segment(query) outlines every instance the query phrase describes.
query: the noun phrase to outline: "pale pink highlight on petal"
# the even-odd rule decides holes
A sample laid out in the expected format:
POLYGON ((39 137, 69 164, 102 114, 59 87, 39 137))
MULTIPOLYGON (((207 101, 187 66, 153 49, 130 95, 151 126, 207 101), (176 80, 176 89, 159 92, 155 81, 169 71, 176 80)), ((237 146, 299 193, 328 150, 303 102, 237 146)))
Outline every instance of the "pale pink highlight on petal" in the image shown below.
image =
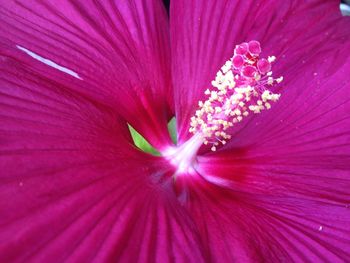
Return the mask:
POLYGON ((244 58, 240 55, 234 55, 232 59, 232 63, 233 65, 236 69, 240 69, 243 66, 244 62, 244 58))
POLYGON ((259 59, 258 63, 257 61, 257 66, 259 70, 259 71, 261 74, 265 74, 271 70, 271 63, 267 60, 263 58, 264 59, 259 59))
POLYGON ((248 48, 250 54, 254 56, 258 56, 261 52, 261 47, 259 42, 257 41, 250 41, 248 44, 249 47, 248 48))
POLYGON ((241 55, 246 55, 248 53, 249 47, 248 43, 241 43, 241 44, 236 46, 235 51, 236 54, 241 55))
POLYGON ((257 72, 255 67, 251 66, 245 66, 244 68, 243 66, 242 72, 243 76, 247 77, 248 78, 253 78, 257 72))

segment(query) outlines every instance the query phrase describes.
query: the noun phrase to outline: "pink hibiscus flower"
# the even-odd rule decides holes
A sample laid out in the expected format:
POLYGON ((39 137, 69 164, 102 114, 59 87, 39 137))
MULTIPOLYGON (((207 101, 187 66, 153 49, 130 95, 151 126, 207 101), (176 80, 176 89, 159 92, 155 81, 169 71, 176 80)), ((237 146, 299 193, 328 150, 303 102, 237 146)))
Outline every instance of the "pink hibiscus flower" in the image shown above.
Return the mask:
MULTIPOLYGON (((169 18, 163 4, 157 0, 104 1, 2 0, 0 7, 0 262, 343 262, 350 261, 350 76, 350 19, 340 16, 338 0, 234 1, 173 0, 171 4, 169 18), (262 48, 261 57, 276 56, 273 71, 275 77, 284 76, 284 82, 271 88, 281 96, 269 111, 249 115, 225 131, 227 142, 205 146, 191 147, 185 152, 179 150, 198 134, 207 134, 196 123, 202 119, 195 119, 199 101, 206 101, 213 90, 207 91, 221 66, 232 56, 236 44, 258 40, 262 48), (128 123, 144 136, 162 156, 153 156, 136 148, 129 131, 128 123), (178 145, 174 147, 167 128, 167 122, 176 116, 178 145), (185 155, 186 170, 178 170, 185 155)), ((236 73, 255 81, 253 86, 265 89, 258 74, 267 75, 271 67, 266 59, 261 62, 244 54, 233 61, 236 73)), ((206 124, 213 128, 212 118, 204 114, 206 124)), ((251 53, 260 52, 256 44, 251 53)), ((247 79, 239 79, 240 86, 247 79)))

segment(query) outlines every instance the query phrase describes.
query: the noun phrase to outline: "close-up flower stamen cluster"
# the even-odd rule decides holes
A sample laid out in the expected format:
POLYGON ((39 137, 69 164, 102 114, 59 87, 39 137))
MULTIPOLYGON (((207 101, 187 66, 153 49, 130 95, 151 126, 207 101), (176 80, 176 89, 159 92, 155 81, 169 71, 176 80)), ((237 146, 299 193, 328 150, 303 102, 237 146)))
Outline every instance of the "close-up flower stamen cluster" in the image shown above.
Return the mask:
POLYGON ((200 109, 196 111, 195 116, 191 118, 191 127, 189 130, 192 134, 201 133, 205 145, 212 144, 211 150, 215 152, 219 142, 226 145, 226 140, 232 137, 224 131, 242 121, 244 117, 248 116, 250 112, 259 113, 263 110, 272 108, 270 102, 276 102, 279 98, 281 94, 275 94, 267 89, 267 85, 271 86, 282 81, 283 76, 276 79, 272 78, 271 63, 277 59, 273 56, 269 56, 268 59, 259 58, 261 51, 260 43, 257 41, 251 41, 248 43, 243 43, 235 47, 234 56, 223 65, 216 75, 216 77, 211 84, 216 90, 205 89, 205 95, 209 96, 205 102, 199 101, 198 105, 200 109))
POLYGON ((271 263, 341 263, 350 262, 350 23, 348 0, 329 0, 106 0, 0 0, 0 263, 137 263, 271 263))

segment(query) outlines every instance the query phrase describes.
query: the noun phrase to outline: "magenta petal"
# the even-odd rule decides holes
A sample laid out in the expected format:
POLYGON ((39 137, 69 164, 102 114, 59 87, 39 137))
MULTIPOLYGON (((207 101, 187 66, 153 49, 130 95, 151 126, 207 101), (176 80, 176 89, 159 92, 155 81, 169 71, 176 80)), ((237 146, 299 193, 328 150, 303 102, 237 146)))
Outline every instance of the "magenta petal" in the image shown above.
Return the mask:
POLYGON ((340 16, 338 1, 287 1, 197 1, 191 2, 191 8, 181 1, 172 6, 188 16, 186 27, 175 15, 173 24, 177 27, 173 34, 175 53, 184 55, 174 59, 175 63, 184 62, 187 74, 174 66, 175 93, 181 94, 176 100, 183 137, 187 136, 188 117, 192 115, 197 103, 218 69, 232 54, 232 47, 226 43, 238 43, 255 39, 260 40, 264 56, 273 55, 277 57, 273 70, 275 76, 285 76, 280 86, 281 98, 269 111, 250 117, 233 129, 232 139, 216 153, 199 158, 198 171, 207 182, 199 189, 194 189, 191 210, 213 258, 219 262, 257 262, 261 261, 280 262, 350 262, 350 215, 349 211, 350 167, 350 138, 349 134, 350 120, 350 80, 346 72, 350 72, 350 34, 349 19, 340 16), (180 37, 175 35, 179 31, 193 41, 184 43, 180 37), (194 89, 184 89, 190 86, 194 89))
POLYGON ((14 180, 3 185, 0 190, 2 200, 0 208, 2 214, 0 232, 0 258, 2 262, 13 262, 17 261, 30 262, 112 262, 116 259, 121 262, 134 262, 138 260, 142 262, 169 261, 174 258, 180 262, 203 262, 203 257, 199 238, 194 225, 171 193, 160 195, 161 189, 154 185, 150 184, 147 177, 155 176, 141 166, 142 161, 135 159, 130 162, 130 157, 101 162, 80 164, 80 167, 67 169, 63 166, 62 171, 49 172, 36 174, 23 179, 21 186, 14 180), (117 161, 126 163, 128 167, 114 167, 117 161))
POLYGON ((18 65, 28 67, 33 73, 46 77, 61 84, 69 86, 70 90, 113 109, 130 123, 156 146, 160 148, 169 143, 166 125, 170 115, 170 110, 168 104, 171 100, 170 67, 170 56, 168 24, 166 11, 160 2, 155 0, 147 1, 147 5, 141 0, 131 2, 109 1, 69 1, 63 0, 58 5, 56 1, 1 1, 0 30, 3 62, 15 60, 18 65), (57 64, 61 70, 33 58, 33 54, 57 64))
MULTIPOLYGON (((220 68, 233 54, 233 50, 236 45, 244 41, 257 40, 261 43, 264 55, 277 55, 277 65, 283 65, 289 67, 304 59, 299 55, 319 52, 313 50, 316 46, 312 45, 313 39, 324 34, 323 40, 318 44, 322 44, 335 31, 346 30, 347 26, 340 15, 338 0, 320 2, 316 0, 310 1, 256 1, 252 0, 246 1, 198 1, 175 1, 171 7, 171 11, 172 68, 175 91, 176 110, 181 141, 190 136, 188 131, 190 119, 196 109, 198 101, 204 98, 204 93, 220 68), (291 51, 288 63, 284 63, 283 59, 278 59, 287 51, 291 51), (336 26, 329 26, 335 23, 339 24, 336 26), (299 50, 298 56, 293 54, 299 50)), ((277 75, 284 73, 277 71, 277 75)))
POLYGON ((314 153, 307 154, 300 152, 296 154, 290 153, 276 154, 272 148, 270 152, 259 153, 259 149, 249 147, 200 159, 199 170, 208 183, 200 189, 195 189, 197 196, 191 208, 198 223, 210 234, 205 234, 214 258, 219 258, 223 261, 233 261, 254 262, 267 258, 272 262, 284 261, 289 262, 323 262, 336 262, 349 261, 350 231, 349 195, 350 179, 349 175, 350 167, 349 157, 318 155, 314 153), (240 253, 229 253, 233 250, 222 249, 223 246, 228 247, 240 247, 240 253))
MULTIPOLYGON (((286 87, 281 90, 282 95, 280 100, 271 111, 254 117, 246 122, 235 132, 232 140, 217 157, 208 158, 207 166, 203 165, 203 173, 221 188, 227 188, 233 191, 231 204, 224 207, 235 207, 237 198, 248 207, 233 208, 232 215, 237 210, 247 210, 251 212, 252 223, 242 215, 245 224, 238 229, 254 229, 251 239, 268 240, 269 247, 265 247, 259 243, 257 250, 261 253, 260 257, 272 259, 271 261, 280 262, 282 257, 286 261, 341 262, 350 260, 350 219, 349 206, 350 200, 348 192, 350 187, 350 148, 349 141, 350 113, 349 77, 344 73, 350 70, 348 50, 350 46, 348 41, 337 44, 338 53, 328 52, 310 62, 309 67, 299 65, 300 69, 294 69, 286 74, 286 87), (333 59, 324 61, 323 55, 333 59), (340 61, 345 58, 347 62, 342 65, 340 61), (314 75, 316 68, 318 73, 314 75)), ((233 226, 231 231, 237 231, 233 226)), ((224 224, 218 221, 217 225, 224 224)))
POLYGON ((203 262, 201 242, 193 222, 178 203, 174 193, 169 185, 172 181, 160 183, 165 170, 169 169, 164 163, 160 163, 158 158, 152 157, 138 151, 132 146, 126 124, 111 109, 73 92, 65 86, 46 78, 36 76, 27 68, 20 67, 12 68, 2 67, 0 71, 0 182, 0 262, 113 262, 116 258, 123 262, 156 262, 176 260, 180 262, 203 262))
POLYGON ((193 215, 201 226, 200 230, 205 233, 206 242, 211 249, 211 255, 213 259, 224 262, 264 262, 266 258, 270 262, 340 262, 349 260, 349 223, 348 208, 325 203, 321 201, 304 199, 301 195, 289 196, 273 193, 262 195, 254 194, 248 194, 241 192, 220 194, 224 190, 220 189, 215 190, 206 187, 206 192, 198 193, 192 209, 193 215))
MULTIPOLYGON (((89 20, 90 15, 84 14, 85 7, 74 1, 75 8, 69 9, 68 1, 53 6, 47 1, 23 3, 31 8, 25 12, 25 8, 12 2, 2 1, 0 49, 0 245, 0 262, 112 262, 120 258, 122 262, 156 262, 176 260, 180 262, 203 262, 201 242, 193 222, 178 203, 169 183, 158 183, 168 167, 158 159, 137 151, 132 144, 126 121, 141 123, 150 132, 166 121, 164 107, 156 108, 166 103, 166 88, 160 69, 148 76, 149 70, 139 58, 138 50, 134 49, 135 56, 129 53, 121 60, 122 53, 112 51, 127 44, 132 48, 137 44, 132 41, 122 44, 125 39, 115 31, 110 32, 112 23, 103 19, 106 10, 100 6, 101 1, 93 1, 97 6, 87 10, 99 13, 98 18, 89 20), (146 108, 161 114, 158 119, 138 120, 149 113, 139 108, 141 100, 146 108), (33 57, 31 52, 51 60, 62 67, 48 65, 33 57), (48 20, 40 20, 39 15, 46 13, 48 20), (117 43, 106 41, 105 36, 112 37, 117 43), (6 11, 7 7, 14 8, 17 14, 6 11), (124 71, 126 66, 131 67, 134 71, 124 71), (152 82, 152 89, 143 84, 152 82), (147 101, 148 95, 155 101, 147 101), (64 15, 56 9, 62 8, 64 15), (63 67, 72 71, 63 71, 63 67)), ((152 25, 151 21, 160 17, 150 11, 162 7, 152 1, 142 3, 113 8, 113 17, 127 23, 118 29, 134 34, 148 47, 156 48, 158 52, 142 53, 152 69, 154 63, 166 69, 166 56, 162 56, 163 49, 156 47, 158 42, 149 42, 146 32, 136 30, 142 24, 152 25), (149 24, 128 14, 147 13, 144 9, 149 10, 149 24), (161 65, 151 58, 151 54, 161 58, 161 65)), ((164 28, 159 25, 156 31, 161 37, 164 28)))
MULTIPOLYGON (((175 102, 180 141, 190 137, 188 132, 190 119, 196 109, 198 101, 204 98, 204 92, 215 77, 216 73, 221 67, 233 54, 235 46, 245 40, 252 40, 245 37, 246 27, 250 29, 250 25, 254 19, 249 19, 249 14, 255 14, 258 12, 252 9, 253 5, 258 5, 256 1, 187 1, 182 0, 172 2, 170 10, 170 14, 172 53, 172 68, 175 93, 175 102)), ((248 44, 246 42, 245 45, 237 49, 239 53, 246 53, 248 44)))

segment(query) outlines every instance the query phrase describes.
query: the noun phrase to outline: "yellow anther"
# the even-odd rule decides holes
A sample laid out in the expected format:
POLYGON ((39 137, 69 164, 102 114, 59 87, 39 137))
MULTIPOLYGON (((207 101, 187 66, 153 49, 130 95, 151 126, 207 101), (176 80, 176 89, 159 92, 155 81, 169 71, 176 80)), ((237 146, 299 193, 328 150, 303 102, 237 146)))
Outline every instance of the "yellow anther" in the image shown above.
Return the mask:
POLYGON ((215 100, 218 98, 218 93, 216 91, 212 91, 211 93, 211 97, 214 101, 215 100))
POLYGON ((275 56, 269 56, 268 58, 268 62, 272 63, 273 62, 277 59, 276 58, 275 56))
POLYGON ((283 80, 283 76, 282 76, 276 79, 277 84, 278 83, 282 82, 283 80))

